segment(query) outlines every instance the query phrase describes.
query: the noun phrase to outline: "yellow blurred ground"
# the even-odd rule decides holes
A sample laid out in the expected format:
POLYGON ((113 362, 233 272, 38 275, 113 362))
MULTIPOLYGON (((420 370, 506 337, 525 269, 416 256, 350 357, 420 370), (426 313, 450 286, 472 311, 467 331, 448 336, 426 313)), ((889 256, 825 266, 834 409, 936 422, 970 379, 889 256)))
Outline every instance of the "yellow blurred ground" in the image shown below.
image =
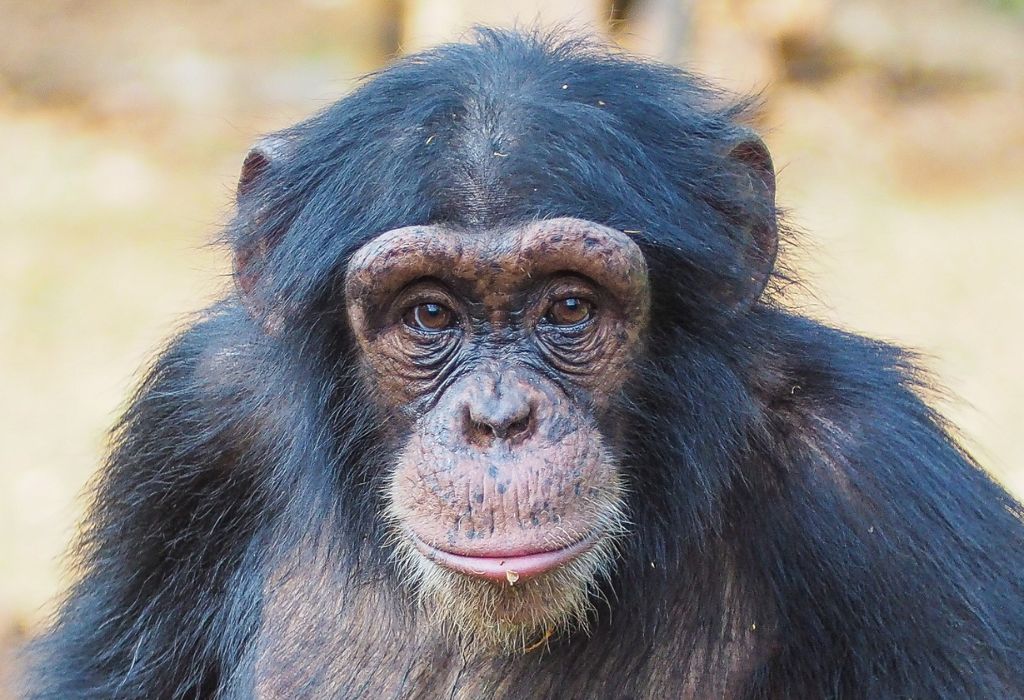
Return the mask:
MULTIPOLYGON (((228 214, 237 168, 255 135, 286 125, 349 90, 352 76, 373 68, 385 58, 372 33, 381 26, 378 5, 359 1, 275 4, 270 12, 239 1, 203 4, 95 2, 86 5, 50 0, 36 4, 0 2, 0 169, 0 637, 37 625, 63 579, 57 562, 81 514, 82 488, 101 460, 105 435, 142 366, 172 331, 228 284, 224 252, 206 245, 228 214)), ((765 55, 776 58, 762 121, 779 168, 779 197, 810 245, 796 253, 817 296, 792 300, 816 315, 918 348, 957 398, 945 406, 987 468, 1018 494, 1024 495, 1024 372, 1021 368, 1024 326, 1024 19, 978 2, 887 3, 856 0, 834 8, 799 41, 776 41, 765 55)), ((695 57, 696 67, 712 70, 726 86, 747 88, 745 68, 712 44, 695 57)))

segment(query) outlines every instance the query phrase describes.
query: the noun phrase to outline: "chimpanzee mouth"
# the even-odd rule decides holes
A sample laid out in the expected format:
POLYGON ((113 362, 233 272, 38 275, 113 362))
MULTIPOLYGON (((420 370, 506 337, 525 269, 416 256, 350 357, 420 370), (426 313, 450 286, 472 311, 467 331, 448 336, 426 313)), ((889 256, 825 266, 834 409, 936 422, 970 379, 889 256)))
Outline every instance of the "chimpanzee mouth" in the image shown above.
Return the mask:
POLYGON ((591 549, 598 543, 597 533, 592 533, 564 547, 549 550, 521 548, 515 550, 491 552, 471 555, 459 554, 437 548, 428 544, 414 534, 408 533, 416 549, 432 562, 461 574, 496 582, 514 585, 521 580, 527 580, 560 568, 591 549))

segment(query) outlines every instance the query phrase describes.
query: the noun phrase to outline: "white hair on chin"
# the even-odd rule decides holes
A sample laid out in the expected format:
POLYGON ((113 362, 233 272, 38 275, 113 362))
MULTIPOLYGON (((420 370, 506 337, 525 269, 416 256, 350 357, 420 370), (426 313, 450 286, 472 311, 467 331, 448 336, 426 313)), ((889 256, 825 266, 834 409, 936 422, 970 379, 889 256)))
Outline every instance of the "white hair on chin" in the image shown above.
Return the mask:
MULTIPOLYGON (((563 566, 542 575, 510 584, 481 580, 452 571, 433 562, 418 551, 400 525, 401 517, 392 503, 386 514, 392 525, 389 543, 401 580, 410 588, 424 617, 467 651, 485 649, 508 654, 523 654, 557 634, 586 633, 595 610, 594 600, 601 595, 600 584, 609 580, 611 569, 618 555, 619 542, 627 530, 622 480, 618 475, 590 501, 597 516, 590 529, 597 536, 593 546, 563 566)), ((565 528, 564 542, 556 540, 555 544, 567 546, 575 542, 565 528)))

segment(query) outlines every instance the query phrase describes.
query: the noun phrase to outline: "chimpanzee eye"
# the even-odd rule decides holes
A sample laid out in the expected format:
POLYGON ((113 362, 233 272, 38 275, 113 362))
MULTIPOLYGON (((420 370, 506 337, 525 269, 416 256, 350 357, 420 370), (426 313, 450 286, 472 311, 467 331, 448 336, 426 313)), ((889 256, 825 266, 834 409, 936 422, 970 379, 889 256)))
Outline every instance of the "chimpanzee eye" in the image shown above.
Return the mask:
POLYGON ((424 331, 435 332, 447 329, 453 325, 454 315, 451 309, 441 304, 428 302, 419 304, 410 308, 403 317, 403 322, 409 327, 424 331))
POLYGON ((557 326, 573 326, 589 320, 593 311, 593 307, 588 301, 575 297, 569 297, 554 302, 549 309, 546 316, 550 323, 557 326))

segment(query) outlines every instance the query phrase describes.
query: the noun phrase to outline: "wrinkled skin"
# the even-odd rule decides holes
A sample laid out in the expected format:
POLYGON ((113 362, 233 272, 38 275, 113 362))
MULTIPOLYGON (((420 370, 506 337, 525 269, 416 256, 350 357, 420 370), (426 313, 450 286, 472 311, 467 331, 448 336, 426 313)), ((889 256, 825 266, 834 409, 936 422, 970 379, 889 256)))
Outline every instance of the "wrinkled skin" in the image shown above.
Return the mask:
POLYGON ((425 607, 443 611, 456 630, 513 649, 527 638, 586 622, 587 597, 599 574, 609 567, 622 520, 622 496, 617 464, 599 429, 606 407, 627 379, 646 324, 649 302, 646 266, 642 253, 626 234, 588 221, 562 218, 508 229, 456 230, 433 226, 410 227, 385 233, 356 252, 348 266, 346 286, 350 320, 391 430, 405 436, 389 486, 389 514, 410 575, 431 597, 425 607))

